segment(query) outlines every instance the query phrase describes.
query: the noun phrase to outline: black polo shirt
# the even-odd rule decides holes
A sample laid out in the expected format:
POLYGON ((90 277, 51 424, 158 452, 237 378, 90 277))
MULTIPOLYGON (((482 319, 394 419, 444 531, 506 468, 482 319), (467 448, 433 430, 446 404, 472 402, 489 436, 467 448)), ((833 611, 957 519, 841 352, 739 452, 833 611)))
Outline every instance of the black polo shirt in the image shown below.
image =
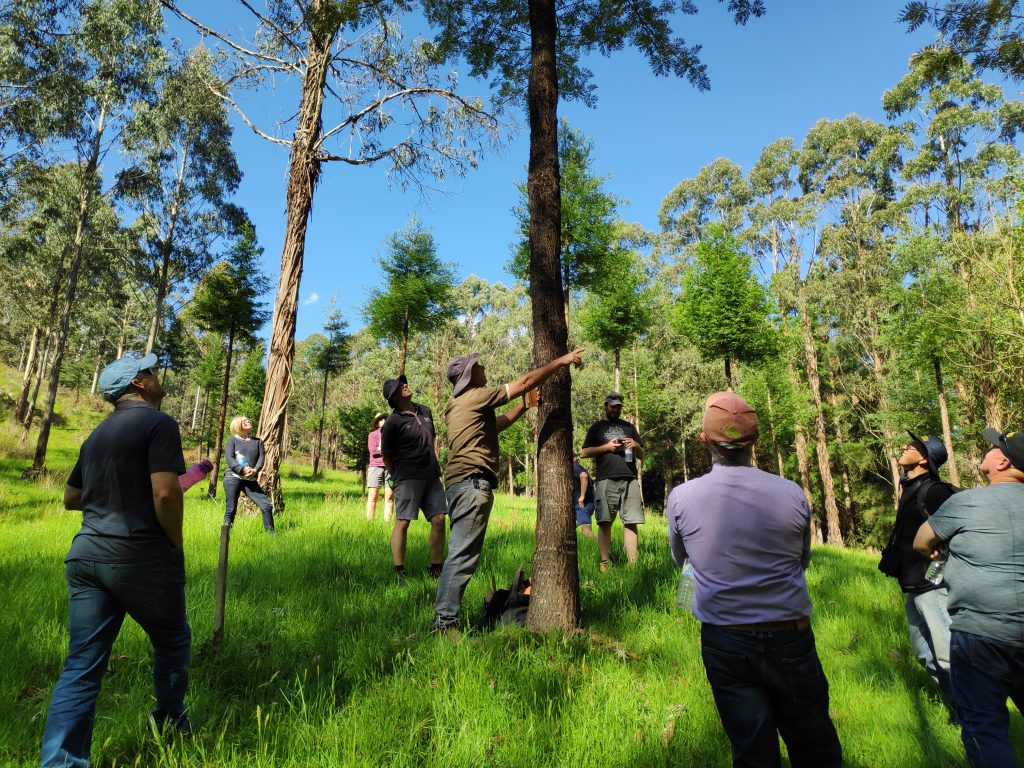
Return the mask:
POLYGON ((388 416, 381 429, 381 453, 390 460, 392 467, 392 474, 396 483, 406 479, 431 479, 440 477, 441 473, 434 449, 435 429, 430 409, 424 405, 413 403, 414 413, 395 410, 388 416))
POLYGON ((118 402, 113 412, 99 424, 82 445, 78 460, 67 482, 69 486, 80 489, 83 508, 83 524, 73 541, 66 560, 86 560, 117 563, 140 562, 161 556, 172 549, 172 544, 157 521, 150 475, 157 472, 185 473, 185 467, 179 429, 174 419, 141 400, 130 399, 118 402))

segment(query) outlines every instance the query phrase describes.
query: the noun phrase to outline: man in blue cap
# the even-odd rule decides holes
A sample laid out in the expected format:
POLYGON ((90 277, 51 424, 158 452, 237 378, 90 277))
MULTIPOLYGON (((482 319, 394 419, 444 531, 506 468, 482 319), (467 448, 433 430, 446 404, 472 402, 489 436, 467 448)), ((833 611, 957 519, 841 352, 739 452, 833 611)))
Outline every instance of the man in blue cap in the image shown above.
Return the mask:
POLYGON ((925 575, 931 561, 913 550, 914 538, 920 525, 939 509, 956 489, 940 479, 939 469, 948 459, 947 449, 939 438, 927 435, 924 440, 908 430, 911 439, 902 449, 898 462, 904 474, 900 482, 900 497, 890 547, 896 559, 889 574, 897 579, 905 596, 905 610, 913 654, 938 686, 947 705, 953 707, 953 700, 950 679, 950 617, 947 611, 948 589, 940 574, 929 580, 925 575))
POLYGON ((963 744, 970 764, 976 768, 1000 768, 1018 765, 1009 736, 1009 718, 1005 700, 1011 697, 1020 712, 1024 707, 1024 574, 1024 433, 986 428, 982 434, 990 446, 979 467, 990 485, 958 493, 920 526, 913 544, 919 553, 934 559, 941 557, 937 548, 941 542, 948 542, 947 574, 950 586, 949 609, 952 616, 951 679, 963 744))
POLYGON ((68 656, 52 695, 42 740, 41 765, 46 766, 89 766, 96 702, 113 644, 127 614, 143 628, 152 643, 156 706, 150 716, 158 728, 167 726, 187 734, 191 730, 184 706, 190 659, 191 636, 185 609, 185 578, 182 529, 183 498, 178 476, 186 471, 177 422, 158 410, 165 393, 153 369, 157 362, 156 355, 127 354, 107 366, 100 374, 98 388, 115 409, 85 440, 64 491, 64 508, 83 511, 83 521, 65 560, 70 603, 68 656))

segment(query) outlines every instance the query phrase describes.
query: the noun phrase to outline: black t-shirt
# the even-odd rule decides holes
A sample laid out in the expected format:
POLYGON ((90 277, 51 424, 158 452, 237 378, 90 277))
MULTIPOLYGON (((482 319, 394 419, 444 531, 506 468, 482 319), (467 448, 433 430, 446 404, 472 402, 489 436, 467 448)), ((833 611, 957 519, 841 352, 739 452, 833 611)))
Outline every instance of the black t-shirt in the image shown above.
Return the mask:
POLYGON ((584 504, 591 504, 594 500, 593 486, 594 482, 593 479, 582 465, 575 461, 572 466, 573 476, 573 501, 574 505, 578 502, 580 495, 581 481, 580 476, 583 472, 588 475, 587 489, 584 495, 584 504))
POLYGON ((157 520, 150 475, 157 472, 173 472, 180 475, 185 471, 179 428, 173 418, 139 399, 117 402, 114 412, 101 422, 82 445, 79 458, 67 482, 69 486, 80 489, 83 508, 83 524, 73 541, 66 560, 86 560, 117 563, 143 562, 163 555, 174 548, 157 520))
POLYGON ((901 481, 902 490, 895 524, 896 530, 895 543, 899 552, 901 568, 898 580, 903 591, 916 593, 934 589, 938 586, 926 580, 924 574, 930 562, 929 558, 918 553, 912 546, 918 529, 928 516, 935 513, 953 493, 945 483, 935 480, 926 474, 910 480, 901 481))
POLYGON ((430 409, 424 405, 413 403, 415 413, 394 410, 385 421, 382 427, 380 449, 381 454, 390 459, 392 466, 392 474, 396 483, 406 479, 432 479, 442 476, 434 449, 435 429, 430 409))
MULTIPOLYGON (((642 445, 637 431, 633 425, 622 419, 602 419, 591 426, 582 445, 585 448, 602 446, 612 440, 631 438, 642 445)), ((625 462, 623 450, 613 453, 602 453, 594 457, 597 480, 622 479, 633 479, 637 478, 636 462, 630 463, 625 462)))

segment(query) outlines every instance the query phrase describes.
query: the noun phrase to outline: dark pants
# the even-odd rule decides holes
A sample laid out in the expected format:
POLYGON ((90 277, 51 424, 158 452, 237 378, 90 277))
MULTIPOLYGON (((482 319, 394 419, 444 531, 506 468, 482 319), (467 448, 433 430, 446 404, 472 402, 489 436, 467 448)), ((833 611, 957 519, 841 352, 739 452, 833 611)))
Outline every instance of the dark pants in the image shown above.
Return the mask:
POLYGON ((173 550, 160 560, 130 564, 115 564, 76 560, 66 564, 66 573, 70 603, 69 630, 69 652, 49 705, 42 741, 41 766, 88 766, 96 703, 113 644, 127 613, 146 631, 153 646, 153 676, 156 695, 156 707, 152 714, 159 720, 183 715, 190 659, 191 633, 186 619, 184 557, 181 550, 173 550))
POLYGON ((261 509, 264 529, 269 532, 274 531, 273 505, 256 480, 247 480, 234 477, 226 474, 224 480, 226 507, 224 522, 232 526, 235 518, 237 502, 242 491, 261 509))
POLYGON ((1006 644, 980 636, 953 630, 951 644, 951 673, 954 697, 966 753, 974 768, 1011 768, 1018 765, 1009 738, 1009 716, 1005 701, 1009 696, 1020 710, 1024 712, 1024 648, 1006 644))
POLYGON ((829 715, 828 684, 816 652, 813 633, 811 629, 750 633, 703 624, 701 636, 703 662, 723 726, 732 743, 733 766, 774 767, 781 765, 778 736, 785 741, 793 768, 839 768, 842 764, 840 743, 829 715))

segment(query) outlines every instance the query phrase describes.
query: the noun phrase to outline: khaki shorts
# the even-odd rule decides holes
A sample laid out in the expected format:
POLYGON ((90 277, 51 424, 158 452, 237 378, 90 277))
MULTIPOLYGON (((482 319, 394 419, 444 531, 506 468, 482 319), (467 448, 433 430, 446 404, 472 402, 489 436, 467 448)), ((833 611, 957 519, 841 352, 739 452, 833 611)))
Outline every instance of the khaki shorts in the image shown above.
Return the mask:
POLYGON ((597 523, 609 523, 614 522, 616 515, 620 516, 624 524, 643 524, 645 520, 645 515, 641 499, 639 485, 636 479, 622 480, 609 479, 596 481, 594 492, 595 503, 594 512, 594 517, 597 523))

